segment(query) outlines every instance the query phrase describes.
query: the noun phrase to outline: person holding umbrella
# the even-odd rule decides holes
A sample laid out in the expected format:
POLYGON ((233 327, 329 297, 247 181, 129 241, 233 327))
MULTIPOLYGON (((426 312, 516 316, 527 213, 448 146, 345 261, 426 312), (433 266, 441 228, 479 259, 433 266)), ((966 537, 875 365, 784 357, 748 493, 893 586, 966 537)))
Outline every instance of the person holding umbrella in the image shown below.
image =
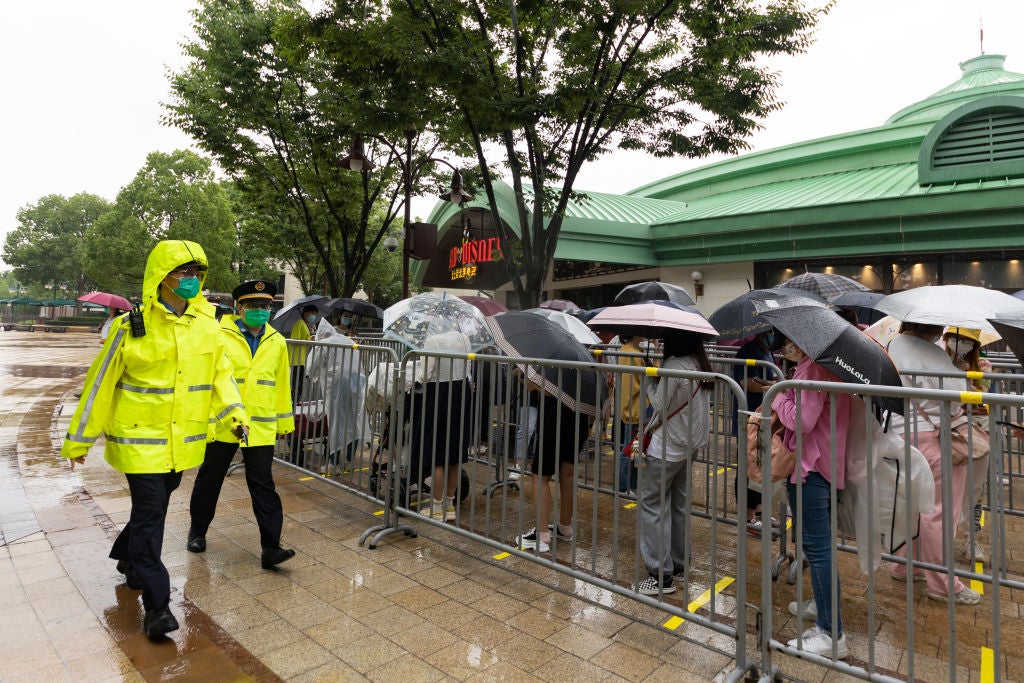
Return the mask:
MULTIPOLYGON (((792 509, 796 511, 801 534, 803 554, 810 566, 813 599, 789 604, 789 611, 796 616, 816 622, 798 638, 789 641, 787 645, 826 657, 832 657, 846 659, 848 652, 839 606, 840 586, 838 573, 833 565, 834 542, 831 531, 831 490, 833 486, 838 490, 845 488, 846 470, 846 443, 851 417, 851 398, 849 394, 801 391, 799 396, 791 389, 778 394, 771 406, 785 428, 784 446, 791 451, 797 451, 797 431, 801 433, 802 450, 797 456, 797 465, 788 482, 788 495, 792 509), (837 599, 834 605, 831 599, 831 587, 834 578, 837 599), (798 503, 797 487, 798 481, 802 488, 798 503), (834 431, 831 417, 833 408, 835 416, 834 431)), ((796 364, 792 379, 838 382, 838 378, 816 362, 791 340, 786 339, 781 348, 782 356, 796 364)))
MULTIPOLYGON (((683 577, 688 565, 690 541, 686 538, 687 520, 689 513, 689 461, 709 442, 710 429, 709 392, 705 393, 703 383, 691 379, 667 377, 647 383, 647 396, 660 423, 653 431, 644 461, 637 494, 640 551, 648 576, 632 588, 644 596, 675 593, 674 576, 683 577)), ((704 347, 703 336, 693 332, 673 331, 664 335, 662 370, 713 372, 704 347)))
MULTIPOLYGON (((939 428, 941 423, 943 404, 932 400, 916 400, 911 402, 910 416, 893 415, 892 427, 904 432, 904 438, 914 438, 914 444, 928 460, 935 482, 935 502, 933 512, 920 514, 920 531, 912 555, 923 562, 943 565, 943 504, 952 505, 953 538, 956 537, 966 486, 967 464, 950 467, 952 500, 944 500, 942 483, 944 470, 939 428)), ((904 386, 932 389, 953 389, 950 379, 914 374, 919 371, 958 372, 957 368, 946 353, 936 343, 945 328, 939 324, 903 322, 898 336, 889 343, 888 352, 900 372, 904 386)), ((965 605, 980 604, 980 594, 964 584, 956 575, 924 569, 921 574, 915 573, 915 580, 922 575, 926 583, 926 593, 930 599, 965 605), (954 586, 951 596, 948 587, 950 577, 954 586)), ((906 581, 907 565, 893 564, 889 573, 897 580, 906 581)), ((897 554, 906 557, 907 551, 905 546, 897 554)), ((965 381, 961 389, 969 389, 965 381)))

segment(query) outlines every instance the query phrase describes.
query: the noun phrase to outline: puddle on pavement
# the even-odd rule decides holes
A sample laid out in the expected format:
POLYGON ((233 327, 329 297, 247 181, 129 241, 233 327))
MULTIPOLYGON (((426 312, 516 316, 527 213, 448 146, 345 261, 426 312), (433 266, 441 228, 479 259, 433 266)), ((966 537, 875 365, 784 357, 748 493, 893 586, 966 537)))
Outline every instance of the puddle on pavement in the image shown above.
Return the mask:
POLYGON ((7 374, 18 377, 63 378, 68 378, 83 375, 87 372, 87 368, 82 366, 38 365, 4 365, 0 367, 0 375, 7 374))

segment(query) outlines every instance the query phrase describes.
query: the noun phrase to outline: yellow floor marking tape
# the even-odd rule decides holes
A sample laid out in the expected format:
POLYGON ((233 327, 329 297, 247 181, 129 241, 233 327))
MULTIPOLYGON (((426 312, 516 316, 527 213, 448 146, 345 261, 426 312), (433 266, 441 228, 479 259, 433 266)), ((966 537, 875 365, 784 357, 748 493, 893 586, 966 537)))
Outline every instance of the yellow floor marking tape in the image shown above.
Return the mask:
POLYGON ((637 507, 637 503, 633 502, 629 503, 628 503, 623 506, 623 509, 630 509, 635 508, 637 507))
MULTIPOLYGON (((687 606, 687 611, 691 613, 695 612, 705 605, 711 600, 712 594, 712 590, 709 589, 687 606)), ((731 577, 725 577, 715 584, 714 590, 714 594, 720 593, 736 580, 731 577)), ((664 623, 663 627, 670 630, 674 630, 685 621, 682 617, 674 616, 664 623)))
MULTIPOLYGON (((970 582, 971 589, 984 596, 984 583, 978 580, 972 579, 970 582)), ((975 562, 975 572, 979 574, 984 574, 984 567, 981 561, 975 562)))
POLYGON ((313 477, 303 477, 299 478, 299 481, 308 481, 313 480, 313 477))
POLYGON ((373 513, 374 516, 380 516, 384 515, 385 510, 380 510, 373 513))
POLYGON ((792 518, 788 517, 787 518, 786 525, 786 529, 788 530, 792 529, 792 518))
POLYGON ((994 653, 992 649, 983 646, 981 649, 980 676, 980 683, 991 683, 995 680, 994 675, 994 653))
POLYGON ((507 558, 510 557, 510 553, 506 552, 503 552, 493 556, 493 559, 498 560, 502 560, 507 558))

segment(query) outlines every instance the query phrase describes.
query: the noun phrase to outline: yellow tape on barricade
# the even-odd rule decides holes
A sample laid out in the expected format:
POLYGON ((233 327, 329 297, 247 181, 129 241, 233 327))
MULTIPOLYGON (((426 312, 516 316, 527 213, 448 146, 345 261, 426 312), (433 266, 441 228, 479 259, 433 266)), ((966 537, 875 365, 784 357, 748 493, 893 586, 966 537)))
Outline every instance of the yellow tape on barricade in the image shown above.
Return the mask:
POLYGON ((984 377, 984 373, 981 371, 967 371, 965 374, 968 379, 977 380, 982 380, 984 377))
POLYGON ((977 404, 979 405, 983 403, 983 396, 982 392, 968 391, 960 392, 961 402, 967 404, 977 404))
POLYGON ((749 358, 745 360, 745 364, 748 366, 756 366, 757 360, 758 359, 749 358))
POLYGON ((593 355, 598 357, 602 355, 604 350, 600 349, 593 349, 592 352, 593 355))
POLYGON ((472 361, 476 359, 476 353, 470 353, 466 355, 467 359, 468 360, 472 361))
POLYGON ((658 367, 645 367, 645 374, 648 376, 654 376, 654 377, 658 376, 658 367))

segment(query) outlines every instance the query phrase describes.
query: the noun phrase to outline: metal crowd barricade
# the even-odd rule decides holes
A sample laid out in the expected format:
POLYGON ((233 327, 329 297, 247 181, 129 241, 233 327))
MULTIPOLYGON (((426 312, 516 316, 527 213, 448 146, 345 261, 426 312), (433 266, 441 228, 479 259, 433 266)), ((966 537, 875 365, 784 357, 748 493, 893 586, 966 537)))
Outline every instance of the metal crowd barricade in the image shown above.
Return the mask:
MULTIPOLYGON (((403 466, 392 468, 390 498, 395 514, 363 535, 372 548, 390 532, 414 533, 415 524, 428 523, 570 576, 583 583, 655 607, 695 628, 705 628, 735 641, 736 668, 730 680, 738 680, 756 667, 747 658, 746 563, 737 560, 745 556, 746 534, 736 534, 735 522, 719 512, 724 506, 715 492, 705 493, 711 470, 724 464, 715 456, 686 458, 684 468, 691 487, 685 502, 685 535, 689 540, 675 577, 660 571, 658 577, 667 590, 643 595, 634 588, 649 575, 643 556, 642 527, 649 530, 648 553, 669 554, 655 521, 640 522, 639 515, 654 515, 658 506, 645 510, 643 501, 621 496, 616 489, 618 471, 604 446, 605 377, 609 372, 620 382, 625 374, 639 377, 644 389, 657 378, 663 395, 668 378, 710 382, 713 389, 686 409, 695 412, 711 410, 712 400, 724 392, 743 400, 734 379, 713 373, 684 372, 593 363, 546 361, 501 356, 414 351, 404 357, 399 375, 420 379, 393 401, 394 460, 400 458, 403 466), (468 458, 478 439, 485 439, 487 424, 510 424, 518 406, 535 387, 526 368, 545 374, 560 388, 568 401, 579 400, 584 375, 590 373, 600 390, 588 405, 569 410, 558 399, 538 394, 537 448, 531 474, 524 474, 522 490, 503 487, 492 493, 486 489, 496 470, 510 467, 511 449, 488 450, 499 462, 468 458), (545 546, 542 536, 550 524, 550 539, 545 546), (592 456, 586 445, 591 437, 596 445, 592 456), (595 414, 596 429, 587 413, 595 414), (671 597, 677 589, 683 597, 671 597)), ((658 482, 658 496, 665 496, 666 481, 658 482)), ((647 469, 639 470, 642 490, 647 469)), ((699 449, 714 454, 716 446, 699 449)))
MULTIPOLYGON (((913 538, 918 529, 910 495, 891 503, 880 472, 909 472, 916 458, 906 444, 920 437, 911 420, 893 431, 903 438, 894 457, 889 451, 884 459, 871 420, 850 426, 855 440, 862 429, 862 439, 864 460, 853 466, 847 451, 847 487, 841 494, 833 483, 829 487, 829 528, 833 543, 829 554, 833 569, 825 586, 827 603, 840 606, 850 656, 844 661, 802 651, 802 640, 791 646, 786 643, 816 621, 798 605, 814 592, 806 586, 801 571, 794 592, 781 584, 773 584, 767 564, 770 560, 770 542, 766 534, 761 540, 759 623, 762 681, 785 675, 787 661, 773 656, 778 653, 800 657, 828 669, 866 680, 1001 680, 1021 669, 1012 663, 1019 631, 1013 595, 1024 586, 1024 571, 1011 544, 1019 534, 1021 521, 1008 514, 1003 488, 998 481, 1005 447, 1002 432, 994 430, 986 475, 992 498, 988 529, 992 551, 989 565, 957 566, 954 557, 954 523, 962 511, 953 504, 955 488, 949 437, 950 421, 961 405, 989 404, 995 416, 1024 409, 1024 396, 1003 394, 870 386, 806 381, 783 381, 765 394, 762 419, 768 420, 771 401, 781 392, 794 391, 797 422, 801 422, 806 391, 827 393, 827 409, 819 418, 828 422, 830 436, 829 473, 834 483, 837 472, 837 396, 857 394, 869 404, 872 397, 894 397, 903 401, 906 415, 915 401, 940 401, 941 484, 937 494, 941 503, 941 562, 927 562, 912 549, 909 561, 873 541, 883 534, 913 538), (928 600, 916 582, 911 574, 925 570, 936 572, 946 591, 953 588, 953 575, 984 595, 978 607, 928 600), (872 511, 888 509, 896 520, 901 510, 903 521, 884 528, 872 511), (895 582, 884 574, 901 564, 909 573, 895 582), (848 527, 856 527, 857 512, 862 512, 861 538, 848 527), (947 625, 944 637, 934 627, 935 623, 947 625), (785 608, 791 599, 796 611, 785 608)), ((802 554, 802 498, 805 486, 796 484, 793 505, 798 557, 802 554)), ((797 464, 802 460, 804 435, 796 434, 797 464)), ((763 470, 770 471, 769 435, 763 430, 767 461, 763 470)), ((772 495, 771 486, 765 492, 766 506, 772 495)), ((835 630, 835 617, 825 627, 835 630)), ((929 467, 923 476, 933 476, 929 467)))

